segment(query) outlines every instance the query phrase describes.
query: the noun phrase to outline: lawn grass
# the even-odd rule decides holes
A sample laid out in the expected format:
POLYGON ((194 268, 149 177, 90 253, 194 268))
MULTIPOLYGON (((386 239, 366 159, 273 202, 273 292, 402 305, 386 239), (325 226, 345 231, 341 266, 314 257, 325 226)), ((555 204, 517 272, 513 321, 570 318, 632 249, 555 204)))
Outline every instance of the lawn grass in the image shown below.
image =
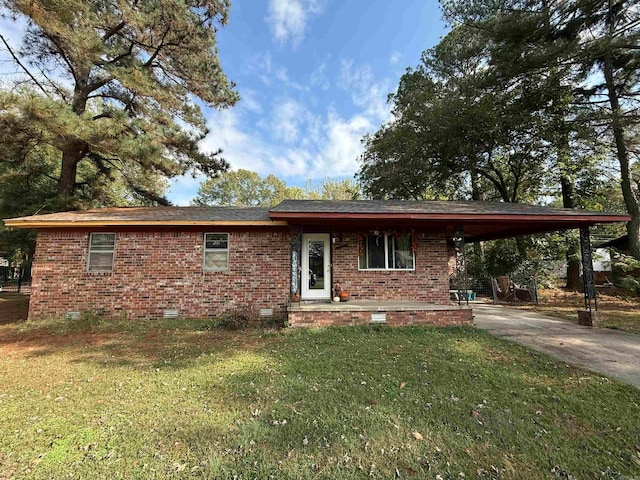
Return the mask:
MULTIPOLYGON (((640 298, 619 296, 598 292, 598 308, 603 320, 603 327, 634 333, 640 333, 640 298)), ((583 294, 576 292, 571 292, 560 289, 540 289, 539 294, 540 303, 536 305, 514 306, 577 322, 577 310, 584 309, 584 303, 583 294)))
POLYGON ((376 478, 488 478, 521 479, 562 478, 632 478, 640 476, 640 390, 565 364, 474 329, 418 328, 343 328, 232 332, 212 329, 207 321, 103 322, 92 319, 70 323, 59 321, 0 325, 0 478, 209 478, 213 479, 376 478))

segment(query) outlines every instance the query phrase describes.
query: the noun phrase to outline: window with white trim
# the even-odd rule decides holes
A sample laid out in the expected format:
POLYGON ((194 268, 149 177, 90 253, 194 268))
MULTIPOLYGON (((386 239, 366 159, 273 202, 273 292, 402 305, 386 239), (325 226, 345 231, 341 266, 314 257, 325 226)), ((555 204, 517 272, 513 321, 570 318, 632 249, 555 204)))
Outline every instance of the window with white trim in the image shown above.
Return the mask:
POLYGON ((415 261, 411 235, 380 234, 382 235, 366 235, 361 240, 359 263, 359 270, 413 270, 415 261))
POLYGON ((113 271, 115 244, 116 233, 90 233, 89 248, 87 268, 89 272, 104 273, 113 271))
POLYGON ((203 269, 206 271, 223 271, 229 269, 229 233, 204 233, 204 252, 203 269))

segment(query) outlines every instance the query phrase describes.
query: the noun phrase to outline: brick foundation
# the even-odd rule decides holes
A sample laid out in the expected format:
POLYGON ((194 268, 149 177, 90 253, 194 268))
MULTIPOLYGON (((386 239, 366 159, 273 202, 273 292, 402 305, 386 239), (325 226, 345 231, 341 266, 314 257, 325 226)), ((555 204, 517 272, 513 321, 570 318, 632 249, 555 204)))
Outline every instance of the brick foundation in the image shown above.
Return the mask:
MULTIPOLYGON (((390 310, 385 312, 387 316, 385 324, 393 326, 422 325, 420 324, 439 326, 469 326, 473 324, 473 314, 470 308, 445 307, 437 310, 406 310, 396 311, 390 310)), ((367 325, 371 323, 371 316, 374 311, 289 311, 288 318, 289 325, 293 327, 315 327, 361 325, 367 325)))

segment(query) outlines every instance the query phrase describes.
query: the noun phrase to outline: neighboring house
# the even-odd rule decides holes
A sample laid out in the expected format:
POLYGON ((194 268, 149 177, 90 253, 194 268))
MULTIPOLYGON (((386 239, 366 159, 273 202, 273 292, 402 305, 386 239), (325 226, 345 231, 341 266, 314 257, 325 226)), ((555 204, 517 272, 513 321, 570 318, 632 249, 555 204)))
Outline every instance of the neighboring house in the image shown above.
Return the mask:
MULTIPOLYGON (((595 248, 610 252, 612 248, 615 250, 614 255, 615 258, 617 252, 627 256, 631 256, 628 235, 624 235, 619 237, 597 245, 595 248)), ((608 253, 610 262, 609 262, 612 278, 613 281, 628 276, 632 276, 640 279, 640 268, 630 270, 626 270, 614 264, 616 263, 611 261, 611 254, 608 253)))
POLYGON ((50 214, 5 220, 6 226, 38 229, 29 315, 31 319, 91 310, 107 317, 156 318, 165 316, 212 317, 236 306, 251 305, 263 313, 293 325, 316 325, 385 322, 392 324, 431 323, 443 325, 472 323, 471 309, 450 302, 449 277, 454 268, 463 269, 462 242, 494 239, 629 220, 627 216, 516 204, 482 202, 342 201, 286 200, 272 209, 233 207, 179 207, 113 208, 50 214), (337 281, 351 295, 351 302, 331 305, 332 288, 337 281))

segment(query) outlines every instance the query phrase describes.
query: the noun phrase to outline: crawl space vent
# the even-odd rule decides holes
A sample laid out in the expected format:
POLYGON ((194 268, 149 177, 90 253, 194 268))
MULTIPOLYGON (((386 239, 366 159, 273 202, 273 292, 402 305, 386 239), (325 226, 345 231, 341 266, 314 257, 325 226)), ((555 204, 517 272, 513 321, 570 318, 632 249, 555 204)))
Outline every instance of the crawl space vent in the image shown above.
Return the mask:
POLYGON ((259 310, 259 316, 262 317, 272 317, 273 315, 273 308, 263 308, 259 310))
POLYGON ((164 310, 163 314, 163 318, 168 319, 173 319, 178 318, 178 310, 176 309, 170 309, 168 310, 164 310))
POLYGON ((370 323, 373 323, 382 324, 386 323, 387 318, 386 317, 386 313, 372 313, 371 315, 371 319, 370 323))
POLYGON ((80 317, 80 312, 78 311, 69 311, 65 313, 65 320, 78 320, 80 317))

